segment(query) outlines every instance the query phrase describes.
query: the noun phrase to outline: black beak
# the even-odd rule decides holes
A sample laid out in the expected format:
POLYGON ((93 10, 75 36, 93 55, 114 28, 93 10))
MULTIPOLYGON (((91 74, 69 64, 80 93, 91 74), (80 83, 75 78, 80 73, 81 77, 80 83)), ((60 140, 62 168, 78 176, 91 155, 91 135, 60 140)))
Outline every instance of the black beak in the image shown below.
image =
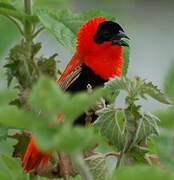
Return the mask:
POLYGON ((120 39, 122 38, 131 39, 125 34, 123 33, 125 32, 120 31, 122 32, 117 33, 115 37, 113 38, 112 43, 114 45, 125 46, 129 47, 129 44, 126 42, 120 39))

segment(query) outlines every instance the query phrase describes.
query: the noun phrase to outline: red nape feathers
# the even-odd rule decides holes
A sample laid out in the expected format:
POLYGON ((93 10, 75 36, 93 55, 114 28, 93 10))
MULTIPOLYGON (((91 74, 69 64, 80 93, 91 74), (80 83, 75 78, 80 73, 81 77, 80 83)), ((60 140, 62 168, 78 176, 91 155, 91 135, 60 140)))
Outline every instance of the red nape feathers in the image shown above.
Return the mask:
POLYGON ((47 154, 43 153, 37 148, 34 137, 32 137, 30 141, 30 143, 27 148, 27 150, 24 157, 22 162, 22 166, 25 172, 27 173, 33 171, 35 174, 37 170, 39 168, 40 164, 42 164, 41 168, 44 168, 45 164, 49 161, 51 154, 47 154))

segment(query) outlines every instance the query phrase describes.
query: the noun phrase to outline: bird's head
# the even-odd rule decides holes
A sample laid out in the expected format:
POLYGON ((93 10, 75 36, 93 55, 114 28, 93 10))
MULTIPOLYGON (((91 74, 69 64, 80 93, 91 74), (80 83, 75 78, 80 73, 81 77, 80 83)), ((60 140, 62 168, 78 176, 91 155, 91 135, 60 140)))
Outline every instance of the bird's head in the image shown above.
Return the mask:
POLYGON ((96 17, 86 22, 80 29, 77 36, 77 49, 81 54, 85 54, 89 53, 98 52, 110 46, 118 46, 121 50, 122 46, 130 46, 121 38, 125 38, 129 39, 128 36, 126 36, 123 29, 120 25, 116 23, 111 21, 106 21, 108 20, 102 17, 96 17))

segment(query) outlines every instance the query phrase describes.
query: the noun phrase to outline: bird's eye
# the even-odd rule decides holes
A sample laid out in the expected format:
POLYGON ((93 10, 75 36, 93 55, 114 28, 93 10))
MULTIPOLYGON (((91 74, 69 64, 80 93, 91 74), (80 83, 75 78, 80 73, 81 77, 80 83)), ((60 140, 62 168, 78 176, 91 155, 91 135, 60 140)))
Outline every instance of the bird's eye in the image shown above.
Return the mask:
POLYGON ((110 33, 106 31, 104 33, 103 31, 103 35, 105 38, 109 38, 110 37, 110 33))

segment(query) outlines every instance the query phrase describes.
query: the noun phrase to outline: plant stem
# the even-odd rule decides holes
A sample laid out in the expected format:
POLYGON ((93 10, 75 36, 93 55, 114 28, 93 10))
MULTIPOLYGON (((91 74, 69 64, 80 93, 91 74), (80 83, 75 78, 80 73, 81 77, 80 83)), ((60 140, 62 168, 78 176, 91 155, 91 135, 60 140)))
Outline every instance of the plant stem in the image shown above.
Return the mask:
MULTIPOLYGON (((24 27, 24 31, 25 37, 29 52, 30 52, 31 52, 31 46, 32 40, 31 36, 32 38, 32 26, 31 22, 27 19, 25 19, 24 27)), ((32 5, 31 7, 32 3, 32 0, 24 0, 25 9, 25 13, 28 15, 32 15, 32 5)), ((31 55, 31 53, 30 54, 29 59, 31 55)))
MULTIPOLYGON (((27 19, 25 19, 24 24, 24 33, 25 41, 26 53, 27 65, 29 70, 29 66, 30 62, 32 62, 33 65, 33 63, 31 59, 32 53, 32 27, 32 26, 31 22, 27 19)), ((31 7, 32 2, 31 1, 33 0, 24 0, 24 9, 25 13, 29 16, 32 15, 32 5, 31 7)), ((32 78, 32 75, 30 71, 29 71, 28 75, 31 81, 32 78)))
POLYGON ((75 154, 71 156, 74 163, 74 164, 79 171, 79 173, 82 177, 84 180, 93 180, 93 179, 90 173, 88 168, 83 159, 83 156, 79 154, 75 154))
MULTIPOLYGON (((32 50, 33 32, 32 34, 33 28, 32 29, 33 25, 28 19, 25 19, 24 28, 24 34, 26 43, 27 53, 27 57, 28 61, 30 61, 32 63, 33 67, 34 68, 37 75, 39 78, 40 73, 38 68, 37 67, 37 66, 33 60, 32 55, 32 50)), ((24 0, 25 12, 29 17, 32 16, 32 0, 24 0)))
POLYGON ((122 150, 119 157, 118 157, 116 165, 116 169, 118 169, 121 161, 121 159, 124 153, 123 154, 123 150, 122 150))
POLYGON ((109 157, 110 156, 114 156, 118 158, 119 156, 120 158, 120 153, 114 152, 110 152, 106 154, 105 153, 105 158, 109 157))

